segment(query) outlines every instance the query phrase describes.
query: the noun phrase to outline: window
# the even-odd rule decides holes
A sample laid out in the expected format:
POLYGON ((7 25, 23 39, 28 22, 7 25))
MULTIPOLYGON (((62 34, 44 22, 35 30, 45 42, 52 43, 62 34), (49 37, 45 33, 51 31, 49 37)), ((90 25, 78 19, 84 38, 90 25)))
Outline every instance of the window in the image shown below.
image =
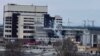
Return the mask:
POLYGON ((6 17, 5 21, 12 21, 11 17, 6 17))
POLYGON ((33 18, 23 18, 26 19, 35 19, 33 18))
POLYGON ((13 19, 6 19, 6 21, 11 21, 13 19))
POLYGON ((5 28, 11 28, 11 26, 5 26, 5 28))
POLYGON ((11 22, 7 22, 4 24, 11 24, 11 22))
POLYGON ((34 18, 24 18, 24 22, 34 22, 34 18))
POLYGON ((56 22, 58 23, 62 23, 62 21, 57 20, 56 22))
POLYGON ((28 29, 28 26, 24 26, 24 29, 28 29))
POLYGON ((34 29, 34 26, 24 26, 24 29, 34 29))
POLYGON ((6 17, 6 19, 11 19, 13 17, 8 17, 10 16, 6 17))
POLYGON ((97 35, 93 35, 93 40, 96 44, 97 42, 97 35))
POLYGON ((5 37, 11 37, 11 35, 5 35, 5 37))
POLYGON ((11 32, 11 30, 5 30, 5 32, 11 32))
POLYGON ((25 38, 35 38, 32 36, 22 36, 25 38))
POLYGON ((24 20, 24 22, 35 22, 32 20, 24 20))
POLYGON ((24 25, 35 25, 32 23, 24 23, 24 25))
POLYGON ((7 20, 5 21, 13 21, 11 20, 5 19, 7 20))
POLYGON ((27 33, 34 33, 34 31, 25 30, 22 32, 27 33))
POLYGON ((56 19, 59 20, 63 20, 61 19, 56 19))
POLYGON ((29 26, 29 29, 34 29, 34 27, 33 26, 29 26))

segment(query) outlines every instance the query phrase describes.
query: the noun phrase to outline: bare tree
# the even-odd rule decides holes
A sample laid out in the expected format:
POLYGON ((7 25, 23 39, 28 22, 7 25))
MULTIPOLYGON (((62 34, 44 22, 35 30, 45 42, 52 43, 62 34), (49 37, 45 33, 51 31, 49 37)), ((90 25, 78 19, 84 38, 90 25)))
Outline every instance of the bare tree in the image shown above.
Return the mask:
POLYGON ((98 43, 98 52, 100 56, 100 43, 98 43))
POLYGON ((22 56, 22 52, 21 51, 23 43, 22 39, 17 39, 15 40, 6 40, 5 45, 6 51, 5 52, 5 56, 22 56))
POLYGON ((70 55, 74 56, 76 54, 77 48, 77 47, 74 42, 73 43, 69 37, 68 39, 64 39, 61 43, 61 41, 56 41, 58 42, 53 43, 53 45, 57 53, 57 56, 65 56, 70 55))

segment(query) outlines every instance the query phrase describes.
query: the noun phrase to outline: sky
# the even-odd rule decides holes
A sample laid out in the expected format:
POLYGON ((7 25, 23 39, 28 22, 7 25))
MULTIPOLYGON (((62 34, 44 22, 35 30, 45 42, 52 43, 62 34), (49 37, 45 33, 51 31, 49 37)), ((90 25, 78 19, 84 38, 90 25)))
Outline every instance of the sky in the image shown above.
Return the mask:
POLYGON ((99 24, 100 18, 100 0, 0 0, 0 24, 4 23, 3 22, 3 6, 9 3, 12 3, 24 5, 24 4, 27 5, 33 5, 31 4, 36 5, 47 5, 48 7, 48 12, 51 16, 60 15, 63 19, 63 25, 67 25, 65 26, 69 25, 74 26, 72 25, 77 26, 83 26, 84 24, 83 20, 84 21, 85 20, 89 23, 86 23, 90 25, 93 23, 89 21, 94 21, 94 25, 96 26, 100 26, 100 22, 99 24), (68 23, 69 20, 70 23, 68 23))

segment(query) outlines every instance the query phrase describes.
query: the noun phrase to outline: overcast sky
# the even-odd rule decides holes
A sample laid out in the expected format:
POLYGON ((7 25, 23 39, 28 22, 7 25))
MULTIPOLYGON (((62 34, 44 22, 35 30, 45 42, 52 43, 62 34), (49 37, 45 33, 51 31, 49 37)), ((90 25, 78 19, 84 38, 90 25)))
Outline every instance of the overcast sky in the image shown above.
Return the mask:
MULTIPOLYGON (((0 23, 4 22, 3 21, 3 6, 9 3, 23 4, 28 5, 26 4, 31 5, 31 4, 36 5, 47 5, 48 7, 48 13, 52 15, 52 16, 56 15, 60 15, 63 19, 64 26, 65 25, 67 25, 68 19, 69 18, 70 23, 71 21, 70 25, 77 25, 78 26, 83 25, 83 20, 94 20, 95 22, 95 26, 100 26, 100 22, 99 24, 100 18, 100 0, 0 0, 0 23)), ((91 24, 90 22, 89 24, 91 24)))

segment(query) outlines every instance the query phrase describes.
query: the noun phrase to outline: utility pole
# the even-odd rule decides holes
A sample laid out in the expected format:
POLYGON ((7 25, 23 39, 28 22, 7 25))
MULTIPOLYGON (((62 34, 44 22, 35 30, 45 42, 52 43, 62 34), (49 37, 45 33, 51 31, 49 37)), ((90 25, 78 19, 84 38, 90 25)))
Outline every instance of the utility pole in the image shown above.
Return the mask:
POLYGON ((83 22, 85 28, 86 26, 86 20, 83 20, 84 24, 83 22))
POLYGON ((93 20, 90 22, 92 23, 92 27, 94 27, 94 25, 95 21, 93 20))
POLYGON ((88 19, 87 20, 87 25, 89 28, 90 24, 89 22, 91 21, 88 19))
POLYGON ((71 22, 70 21, 68 17, 68 22, 67 23, 69 28, 71 22))

